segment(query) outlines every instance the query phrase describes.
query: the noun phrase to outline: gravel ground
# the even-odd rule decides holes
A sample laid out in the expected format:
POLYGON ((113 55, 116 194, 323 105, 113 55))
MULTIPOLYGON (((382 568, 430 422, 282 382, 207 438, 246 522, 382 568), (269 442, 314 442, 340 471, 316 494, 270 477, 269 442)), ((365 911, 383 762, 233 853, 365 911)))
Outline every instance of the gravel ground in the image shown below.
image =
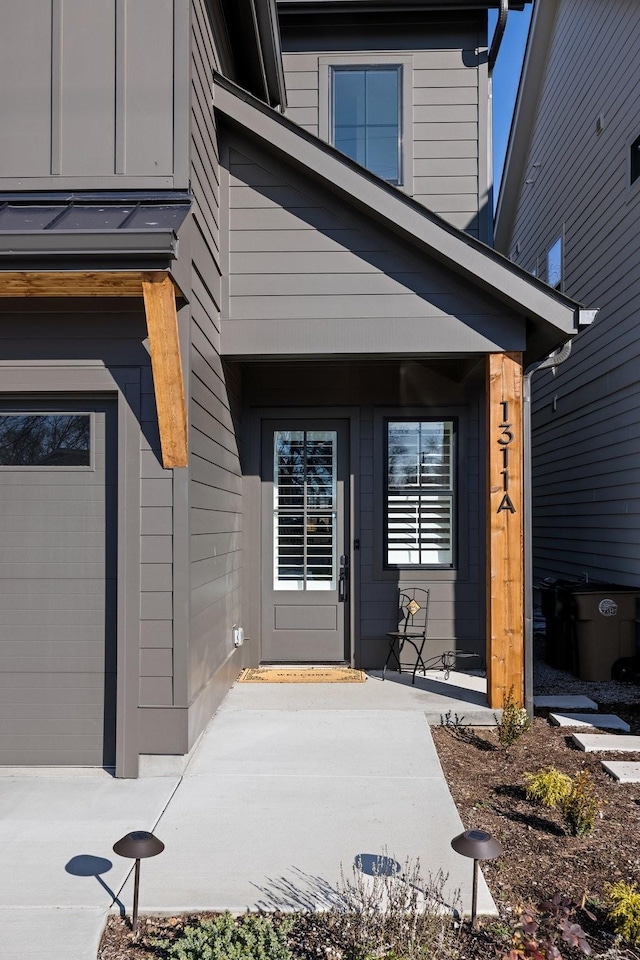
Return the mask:
POLYGON ((589 696, 601 706, 610 703, 626 703, 631 704, 640 702, 640 686, 636 683, 623 683, 615 681, 589 682, 581 680, 572 674, 549 665, 544 659, 544 634, 538 633, 535 638, 534 651, 534 694, 548 696, 557 694, 589 696))

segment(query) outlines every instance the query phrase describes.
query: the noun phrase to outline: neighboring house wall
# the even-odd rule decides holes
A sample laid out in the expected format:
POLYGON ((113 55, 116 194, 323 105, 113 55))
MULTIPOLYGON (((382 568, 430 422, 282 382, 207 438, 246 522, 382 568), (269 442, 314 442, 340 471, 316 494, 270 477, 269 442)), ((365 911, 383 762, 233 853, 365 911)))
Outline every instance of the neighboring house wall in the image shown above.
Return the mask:
POLYGON ((485 241, 490 240, 491 218, 488 213, 489 172, 488 167, 488 106, 486 54, 486 14, 451 19, 407 12, 394 14, 393 25, 376 22, 379 17, 362 17, 363 25, 343 24, 319 30, 312 18, 283 21, 282 34, 289 117, 313 133, 329 141, 329 63, 361 65, 398 61, 409 74, 404 106, 408 118, 406 147, 413 153, 405 191, 448 222, 485 241))
POLYGON ((509 251, 519 264, 545 278, 545 255, 558 236, 563 236, 563 289, 570 297, 601 310, 595 325, 578 336, 569 360, 552 373, 544 372, 534 377, 534 543, 536 576, 580 574, 634 584, 640 583, 640 396, 638 392, 640 329, 638 324, 640 180, 630 187, 630 145, 640 134, 640 105, 636 94, 640 81, 640 12, 635 0, 560 0, 525 171, 509 251))
POLYGON ((0 115, 2 119, 2 137, 0 141, 0 190, 167 189, 188 186, 185 125, 187 109, 188 33, 188 0, 104 0, 99 4, 76 0, 28 0, 4 5, 0 49, 0 115))

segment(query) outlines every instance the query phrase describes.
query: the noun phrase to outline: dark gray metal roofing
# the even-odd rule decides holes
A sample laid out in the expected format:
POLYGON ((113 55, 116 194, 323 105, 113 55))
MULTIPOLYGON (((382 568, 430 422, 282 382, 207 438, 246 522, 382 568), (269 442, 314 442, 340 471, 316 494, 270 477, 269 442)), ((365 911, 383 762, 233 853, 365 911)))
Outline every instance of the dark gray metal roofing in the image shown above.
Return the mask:
POLYGON ((0 233, 23 231, 77 230, 94 233, 106 231, 147 230, 170 231, 175 232, 186 217, 190 207, 190 201, 177 203, 137 202, 86 203, 73 201, 44 204, 4 201, 0 201, 0 233))
POLYGON ((112 253, 119 256, 163 254, 170 259, 176 256, 177 232, 191 209, 191 198, 188 192, 160 192, 156 195, 137 192, 129 195, 53 194, 38 193, 26 194, 0 194, 0 256, 4 262, 7 258, 80 254, 88 257, 112 253))

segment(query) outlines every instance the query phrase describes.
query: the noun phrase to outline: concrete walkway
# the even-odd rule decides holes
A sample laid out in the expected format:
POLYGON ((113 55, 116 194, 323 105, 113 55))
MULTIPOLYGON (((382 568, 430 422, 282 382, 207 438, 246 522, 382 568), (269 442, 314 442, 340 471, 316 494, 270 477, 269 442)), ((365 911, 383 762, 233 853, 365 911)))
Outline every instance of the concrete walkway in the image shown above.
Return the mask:
MULTIPOLYGON (((446 685, 442 677, 410 684, 370 677, 364 685, 236 685, 207 729, 182 777, 148 777, 135 781, 116 781, 101 772, 69 772, 28 775, 23 771, 5 771, 0 778, 2 877, 0 884, 0 957, 10 960, 95 960, 101 929, 114 897, 130 912, 132 898, 130 864, 111 853, 112 843, 131 829, 152 829, 167 847, 162 855, 142 864, 141 912, 171 913, 205 909, 275 909, 326 908, 337 901, 341 870, 349 877, 357 860, 368 866, 375 858, 388 857, 400 863, 420 858, 423 877, 440 869, 449 874, 444 899, 452 905, 459 887, 465 911, 470 908, 472 864, 453 853, 449 841, 463 829, 435 753, 426 715, 443 707, 468 718, 473 711, 488 723, 492 712, 480 706, 482 680, 452 676, 446 685)), ((483 881, 479 899, 480 911, 493 912, 494 904, 483 881)))

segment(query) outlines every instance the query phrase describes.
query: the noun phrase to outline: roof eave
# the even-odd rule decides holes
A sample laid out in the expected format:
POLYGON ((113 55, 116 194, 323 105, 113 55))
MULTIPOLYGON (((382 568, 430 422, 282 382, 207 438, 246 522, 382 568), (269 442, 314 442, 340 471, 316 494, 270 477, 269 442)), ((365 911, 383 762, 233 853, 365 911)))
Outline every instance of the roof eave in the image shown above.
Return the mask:
POLYGON ((142 231, 124 230, 85 231, 81 230, 19 231, 0 233, 0 265, 8 257, 57 257, 80 256, 84 258, 110 256, 158 257, 163 256, 169 260, 177 260, 178 240, 174 231, 146 229, 142 231))

